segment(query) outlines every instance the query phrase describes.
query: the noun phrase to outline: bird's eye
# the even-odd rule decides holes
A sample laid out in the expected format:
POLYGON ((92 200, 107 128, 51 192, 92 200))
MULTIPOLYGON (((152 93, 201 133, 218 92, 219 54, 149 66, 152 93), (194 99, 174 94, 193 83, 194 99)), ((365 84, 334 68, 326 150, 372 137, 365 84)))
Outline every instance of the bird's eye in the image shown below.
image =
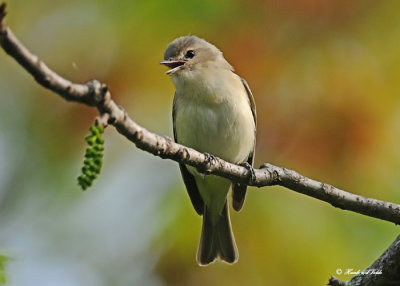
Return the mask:
POLYGON ((185 55, 186 58, 190 58, 190 59, 194 57, 195 55, 195 51, 193 50, 188 50, 185 55))

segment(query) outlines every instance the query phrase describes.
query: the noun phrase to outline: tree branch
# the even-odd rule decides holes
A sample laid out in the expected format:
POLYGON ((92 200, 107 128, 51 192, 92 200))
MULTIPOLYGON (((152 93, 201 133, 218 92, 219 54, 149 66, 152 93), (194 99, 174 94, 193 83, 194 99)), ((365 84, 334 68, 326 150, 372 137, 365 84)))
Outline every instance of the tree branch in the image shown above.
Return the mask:
POLYGON ((341 190, 330 185, 307 178, 294 171, 269 164, 262 165, 260 169, 254 170, 254 177, 251 171, 244 167, 233 164, 211 155, 201 153, 195 150, 173 142, 170 138, 152 133, 135 123, 122 108, 117 105, 111 98, 111 94, 106 85, 95 79, 84 84, 73 83, 62 77, 52 70, 35 55, 29 52, 6 25, 4 21, 6 6, 4 2, 0 7, 0 44, 7 54, 14 58, 24 69, 32 75, 39 84, 53 91, 69 101, 73 101, 96 107, 100 114, 100 120, 103 125, 112 124, 118 132, 134 143, 138 148, 165 159, 171 159, 175 161, 196 167, 201 173, 218 175, 240 183, 259 187, 277 185, 283 186, 289 189, 326 202, 335 207, 392 222, 400 225, 400 205, 364 197, 341 190))
POLYGON ((372 265, 355 276, 351 280, 347 282, 343 282, 335 277, 331 277, 329 281, 328 285, 335 286, 393 286, 400 285, 400 234, 393 243, 389 247, 372 265))

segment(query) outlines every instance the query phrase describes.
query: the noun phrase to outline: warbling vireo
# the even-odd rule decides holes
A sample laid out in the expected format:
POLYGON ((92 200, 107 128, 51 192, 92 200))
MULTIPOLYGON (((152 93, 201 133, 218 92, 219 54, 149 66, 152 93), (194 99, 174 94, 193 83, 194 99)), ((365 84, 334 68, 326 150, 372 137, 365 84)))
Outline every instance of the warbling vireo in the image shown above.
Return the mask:
MULTIPOLYGON (((169 44, 164 54, 164 60, 159 63, 171 68, 165 73, 171 76, 176 89, 173 104, 173 125, 175 141, 202 152, 206 152, 236 164, 246 164, 250 169, 253 162, 256 132, 256 113, 254 99, 246 81, 234 73, 234 69, 225 59, 221 51, 213 45, 204 40, 194 36, 186 36, 178 38, 169 44)), ((231 183, 233 192, 232 197, 233 207, 237 212, 243 207, 247 186, 237 183, 232 183, 227 179, 218 176, 201 174, 193 167, 180 164, 180 170, 190 198, 197 213, 203 216, 202 232, 197 254, 197 262, 201 265, 206 265, 218 258, 228 263, 235 263, 238 258, 238 253, 231 227, 227 202, 227 196, 231 183)))

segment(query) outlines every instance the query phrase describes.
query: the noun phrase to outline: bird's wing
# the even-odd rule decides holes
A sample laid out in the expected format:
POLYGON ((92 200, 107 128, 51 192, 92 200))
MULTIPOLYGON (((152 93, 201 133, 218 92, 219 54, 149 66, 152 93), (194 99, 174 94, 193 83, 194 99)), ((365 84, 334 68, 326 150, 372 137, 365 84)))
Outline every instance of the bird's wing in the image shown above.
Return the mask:
MULTIPOLYGON (((236 211, 240 211, 243 206, 246 194, 247 189, 247 185, 238 183, 234 183, 233 185, 232 183, 232 203, 233 207, 236 211)), ((257 124, 256 114, 256 110, 254 98, 250 89, 246 81, 242 78, 241 79, 246 91, 253 116, 255 124, 255 128, 257 124)), ((248 157, 247 163, 251 166, 253 165, 255 148, 255 143, 257 142, 254 142, 254 146, 252 151, 251 152, 248 157)), ((254 129, 255 134, 256 135, 256 128, 254 129)), ((257 137, 255 136, 253 137, 255 138, 257 137)))
MULTIPOLYGON (((185 164, 180 163, 179 166, 183 180, 185 185, 191 201, 194 208, 199 215, 203 215, 204 209, 204 203, 202 198, 200 194, 196 183, 195 178, 188 170, 185 164)), ((173 133, 175 142, 178 142, 175 124, 175 110, 176 106, 175 102, 176 98, 175 94, 173 105, 173 110, 172 114, 173 120, 173 133)))

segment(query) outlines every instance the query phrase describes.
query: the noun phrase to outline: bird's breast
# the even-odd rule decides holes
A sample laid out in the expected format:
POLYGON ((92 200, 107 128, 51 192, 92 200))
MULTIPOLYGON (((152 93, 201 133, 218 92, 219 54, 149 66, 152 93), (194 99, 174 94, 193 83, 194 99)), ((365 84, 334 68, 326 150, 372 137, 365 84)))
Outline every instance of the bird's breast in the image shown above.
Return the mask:
POLYGON ((202 93, 197 90, 197 96, 181 94, 177 89, 174 105, 175 113, 175 128, 178 142, 201 152, 206 152, 214 155, 233 163, 241 163, 247 160, 249 153, 253 150, 255 139, 255 124, 254 120, 245 89, 241 83, 237 89, 233 88, 224 89, 222 84, 219 89, 207 88, 202 93))

